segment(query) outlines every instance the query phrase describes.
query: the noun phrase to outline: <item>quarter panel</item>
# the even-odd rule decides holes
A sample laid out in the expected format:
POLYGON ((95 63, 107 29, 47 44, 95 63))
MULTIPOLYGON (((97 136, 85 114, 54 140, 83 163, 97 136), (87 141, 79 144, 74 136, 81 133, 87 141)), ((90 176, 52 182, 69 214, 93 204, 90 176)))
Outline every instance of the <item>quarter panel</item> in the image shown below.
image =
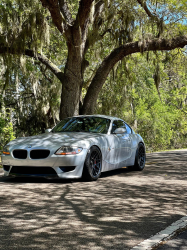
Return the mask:
POLYGON ((133 134, 131 135, 132 141, 131 152, 132 152, 131 156, 126 162, 126 166, 130 166, 134 165, 136 153, 137 148, 139 143, 142 142, 144 143, 142 137, 137 134, 133 134))

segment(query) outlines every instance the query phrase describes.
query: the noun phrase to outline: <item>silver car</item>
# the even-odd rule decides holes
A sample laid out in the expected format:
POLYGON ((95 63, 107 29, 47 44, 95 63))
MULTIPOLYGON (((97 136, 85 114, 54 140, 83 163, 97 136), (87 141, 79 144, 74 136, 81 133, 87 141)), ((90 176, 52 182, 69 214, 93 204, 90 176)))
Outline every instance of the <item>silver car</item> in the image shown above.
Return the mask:
POLYGON ((8 143, 3 150, 2 159, 3 167, 5 176, 27 176, 53 178, 53 177, 66 178, 79 178, 84 177, 88 180, 97 180, 103 172, 128 166, 132 166, 136 170, 140 171, 144 169, 146 157, 144 141, 141 136, 135 133, 129 125, 119 118, 101 115, 87 115, 67 118, 61 121, 52 129, 46 130, 46 133, 35 136, 19 138, 8 143))

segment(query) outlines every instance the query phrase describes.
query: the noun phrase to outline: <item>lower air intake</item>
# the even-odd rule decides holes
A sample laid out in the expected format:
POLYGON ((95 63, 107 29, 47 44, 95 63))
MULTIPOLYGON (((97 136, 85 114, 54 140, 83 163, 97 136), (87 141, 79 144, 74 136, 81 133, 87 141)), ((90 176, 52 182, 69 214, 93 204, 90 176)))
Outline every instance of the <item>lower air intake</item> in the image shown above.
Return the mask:
POLYGON ((3 169, 8 172, 10 168, 10 166, 8 165, 3 165, 3 169))
POLYGON ((58 167, 64 172, 69 172, 74 170, 75 168, 75 166, 64 166, 66 167, 62 166, 64 167, 58 167))
POLYGON ((49 167, 36 167, 20 166, 13 166, 10 172, 10 174, 18 174, 35 175, 57 175, 55 170, 53 168, 49 167))

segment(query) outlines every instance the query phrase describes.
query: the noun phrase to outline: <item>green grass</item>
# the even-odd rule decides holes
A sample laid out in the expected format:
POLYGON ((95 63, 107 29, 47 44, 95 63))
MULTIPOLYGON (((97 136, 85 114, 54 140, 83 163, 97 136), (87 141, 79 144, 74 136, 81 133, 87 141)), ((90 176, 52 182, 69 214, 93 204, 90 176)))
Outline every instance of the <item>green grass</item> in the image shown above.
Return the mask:
POLYGON ((182 148, 180 149, 168 149, 156 151, 149 151, 149 150, 145 152, 148 153, 157 153, 161 152, 174 151, 187 150, 187 148, 182 148))

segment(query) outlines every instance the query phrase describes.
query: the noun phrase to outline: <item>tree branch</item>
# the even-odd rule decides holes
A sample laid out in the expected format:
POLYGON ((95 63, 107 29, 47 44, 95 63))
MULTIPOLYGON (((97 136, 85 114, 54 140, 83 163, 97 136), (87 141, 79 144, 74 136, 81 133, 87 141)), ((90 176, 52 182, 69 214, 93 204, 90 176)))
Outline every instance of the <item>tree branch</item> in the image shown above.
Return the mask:
MULTIPOLYGON (((101 20, 100 15, 102 12, 104 7, 104 3, 103 0, 100 1, 98 1, 95 6, 95 9, 93 17, 94 18, 93 25, 93 29, 91 34, 90 32, 90 35, 87 39, 85 43, 84 51, 83 55, 85 58, 85 55, 87 52, 90 46, 91 46, 95 43, 94 42, 99 40, 98 37, 101 38, 103 38, 105 34, 110 30, 108 28, 106 32, 104 31, 102 35, 99 35, 99 29, 102 23, 102 18, 101 20), (93 38, 93 33, 95 38, 94 40, 93 38), (92 39, 89 38, 92 37, 92 39), (91 41, 93 42, 90 42, 91 41)), ((89 65, 88 63, 87 67, 89 65)), ((84 70, 83 71, 84 73, 84 70)))
MULTIPOLYGON (((97 3, 95 7, 94 18, 93 27, 92 34, 91 32, 90 36, 94 36, 93 35, 94 33, 95 39, 97 41, 98 41, 97 37, 99 36, 102 38, 106 34, 109 29, 108 28, 106 32, 105 32, 100 36, 99 33, 99 29, 102 23, 102 18, 101 20, 100 15, 102 12, 104 7, 104 2, 102 0, 98 2, 97 3)), ((93 37, 92 37, 91 41, 92 40, 92 44, 90 42, 90 37, 87 37, 87 42, 86 40, 84 54, 86 54, 86 51, 87 53, 89 47, 91 46, 89 45, 93 45, 94 41, 93 37)))
POLYGON ((160 21, 160 20, 157 15, 151 13, 151 12, 148 8, 146 4, 146 1, 138 0, 137 0, 139 4, 140 4, 147 14, 151 19, 155 19, 156 21, 160 21))
POLYGON ((23 50, 25 51, 20 51, 10 47, 9 47, 4 46, 0 47, 0 54, 6 54, 4 53, 14 54, 21 55, 19 54, 25 55, 40 61, 42 63, 55 74, 57 78, 61 81, 62 81, 63 76, 63 72, 54 64, 49 60, 46 56, 39 53, 34 53, 32 50, 28 49, 23 50))
POLYGON ((178 36, 178 37, 171 39, 154 39, 150 41, 145 41, 144 43, 140 44, 138 41, 125 44, 113 50, 103 61, 97 71, 89 87, 86 95, 84 101, 83 108, 81 112, 83 114, 92 114, 96 105, 96 102, 100 91, 110 71, 118 61, 122 60, 124 57, 138 52, 151 51, 155 51, 172 50, 176 48, 183 48, 186 44, 187 46, 187 36, 178 36))
POLYGON ((100 1, 98 1, 95 6, 94 19, 94 20, 99 16, 100 16, 101 13, 103 9, 104 5, 104 1, 102 0, 100 1))
POLYGON ((49 12, 50 11, 53 22, 57 28, 60 32, 61 33, 65 32, 64 31, 65 20, 63 18, 62 14, 61 14, 58 0, 40 0, 42 3, 43 7, 48 8, 49 12))
POLYGON ((146 4, 146 1, 142 0, 137 0, 139 4, 140 4, 147 14, 151 19, 156 21, 159 32, 157 36, 159 38, 160 36, 163 32, 163 27, 164 23, 163 22, 163 18, 159 18, 156 14, 151 13, 151 12, 148 8, 146 4))
POLYGON ((68 24, 71 25, 72 25, 74 20, 73 19, 68 7, 67 2, 64 0, 58 0, 59 2, 59 4, 60 10, 68 24))
POLYGON ((78 24, 80 26, 82 33, 85 33, 83 32, 86 28, 89 20, 89 17, 91 9, 92 3, 95 1, 93 0, 80 0, 79 5, 79 7, 77 16, 76 21, 76 25, 78 24))

